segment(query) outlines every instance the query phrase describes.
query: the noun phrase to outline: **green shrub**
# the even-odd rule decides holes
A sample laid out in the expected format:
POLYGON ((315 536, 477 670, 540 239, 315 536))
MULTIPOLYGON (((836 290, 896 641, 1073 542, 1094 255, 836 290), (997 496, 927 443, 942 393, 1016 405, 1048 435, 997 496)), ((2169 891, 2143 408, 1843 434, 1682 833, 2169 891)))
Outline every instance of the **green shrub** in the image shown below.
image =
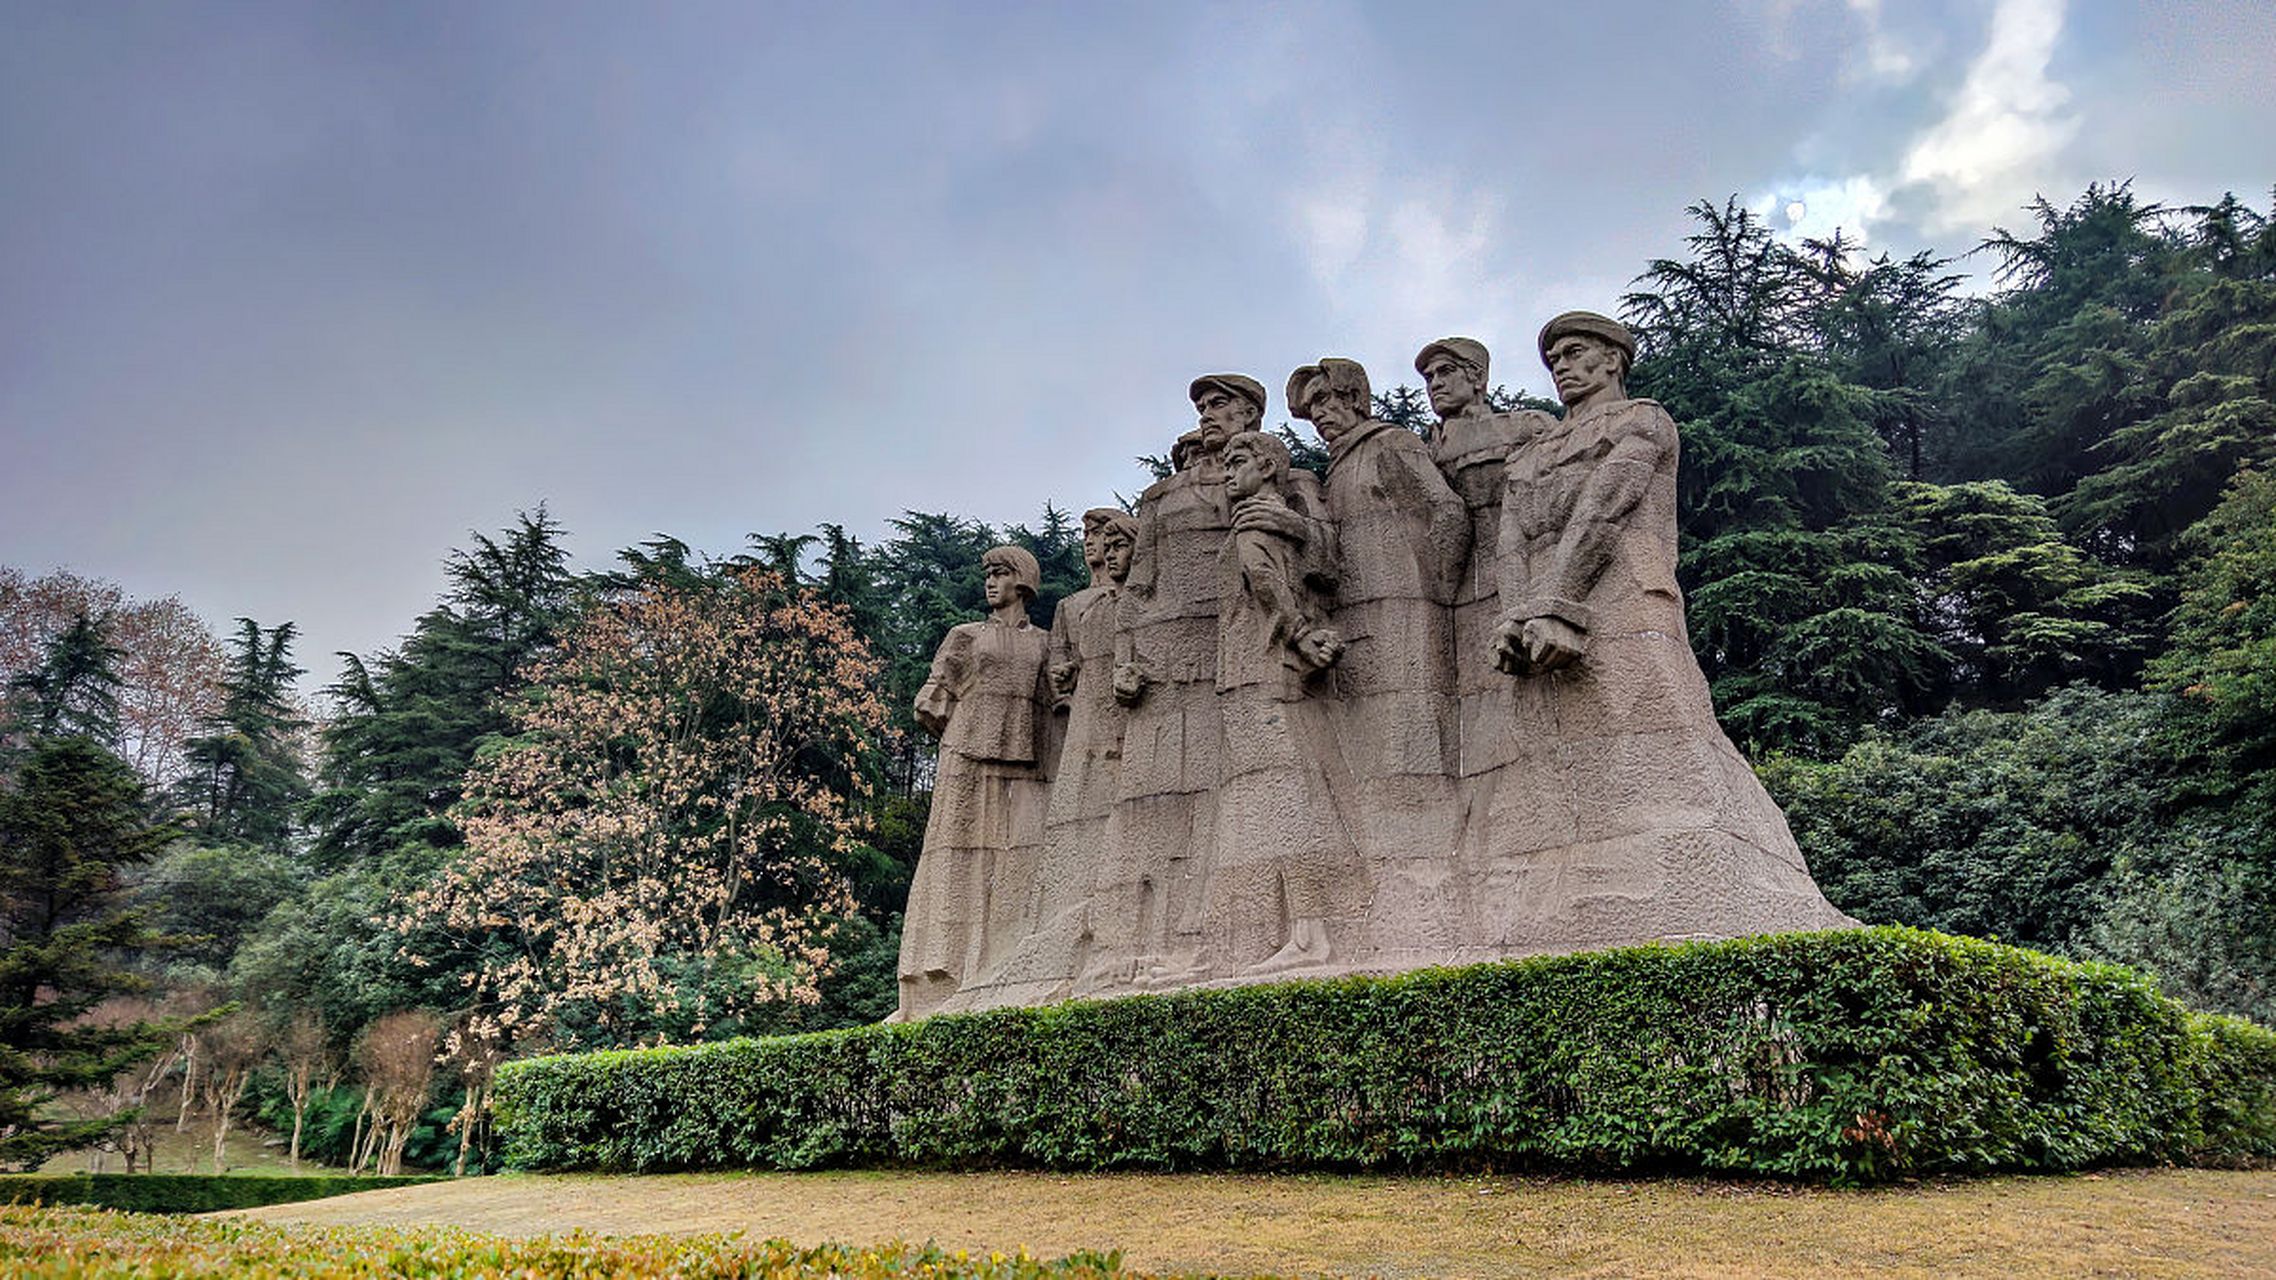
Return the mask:
POLYGON ((896 1243, 863 1249, 835 1244, 803 1249, 782 1240, 757 1241, 734 1235, 600 1237, 577 1234, 516 1239, 448 1227, 332 1227, 122 1214, 75 1208, 32 1208, 0 1204, 0 1274, 23 1280, 83 1280, 88 1277, 266 1277, 272 1280, 368 1280, 380 1276, 464 1280, 481 1277, 577 1276, 632 1280, 719 1276, 761 1276, 777 1280, 1148 1280, 1146 1275, 1122 1269, 1119 1254, 1081 1251, 1062 1259, 1040 1260, 1023 1251, 983 1255, 896 1243))
POLYGON ((2233 1162, 2276 1157, 2276 1033, 2242 1021, 2189 1014, 2136 973, 1968 939, 1889 928, 1627 949, 1404 974, 1080 1002, 764 1040, 523 1060, 500 1071, 499 1123, 510 1168, 621 1170, 878 1165, 1105 1168, 1693 1170, 1856 1182, 1916 1174, 2170 1161, 2233 1162))
POLYGON ((435 1181, 433 1176, 368 1177, 273 1175, 121 1174, 84 1173, 0 1175, 0 1204, 87 1205, 119 1210, 166 1214, 207 1212, 323 1198, 347 1193, 435 1181))

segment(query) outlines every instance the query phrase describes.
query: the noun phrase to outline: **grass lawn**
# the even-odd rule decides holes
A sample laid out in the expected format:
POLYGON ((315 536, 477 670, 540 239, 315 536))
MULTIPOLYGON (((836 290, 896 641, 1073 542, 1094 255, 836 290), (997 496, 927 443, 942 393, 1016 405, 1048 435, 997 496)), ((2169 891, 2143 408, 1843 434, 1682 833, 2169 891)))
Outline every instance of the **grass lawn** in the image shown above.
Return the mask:
POLYGON ((1855 1191, 1691 1179, 1604 1181, 1516 1178, 1350 1178, 1325 1176, 972 1174, 876 1172, 646 1176, 521 1175, 435 1184, 245 1211, 239 1216, 275 1223, 400 1227, 444 1225, 511 1237, 585 1230, 606 1235, 745 1231, 748 1238, 786 1237, 802 1245, 927 1241, 980 1254, 1024 1248, 1041 1258, 1115 1249, 1138 1271, 1411 1276, 1826 1276, 2276 1276, 2276 1171, 2153 1170, 1957 1181, 1855 1191))
MULTIPOLYGON (((222 1172, 344 1174, 346 1170, 303 1159, 297 1172, 290 1166, 286 1140, 253 1124, 235 1124, 224 1140, 222 1172)), ((215 1174, 210 1121, 194 1114, 186 1128, 178 1133, 170 1122, 159 1126, 150 1172, 177 1174, 215 1174)), ((125 1173, 125 1161, 119 1154, 85 1150, 57 1154, 49 1158, 37 1171, 47 1173, 107 1172, 125 1173)))

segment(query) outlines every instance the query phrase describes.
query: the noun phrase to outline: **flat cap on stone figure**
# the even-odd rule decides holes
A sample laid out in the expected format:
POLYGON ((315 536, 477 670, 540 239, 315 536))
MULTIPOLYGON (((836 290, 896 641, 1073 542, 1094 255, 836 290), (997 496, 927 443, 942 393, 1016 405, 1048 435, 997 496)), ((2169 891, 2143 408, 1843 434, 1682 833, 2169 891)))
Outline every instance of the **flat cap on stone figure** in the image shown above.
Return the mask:
MULTIPOLYGON (((1518 542, 1531 544, 1517 592, 1505 591, 1505 610, 1495 638, 1495 661, 1502 670, 1521 677, 1552 672, 1581 660, 1588 650, 1591 613, 1586 596, 1619 553, 1620 522, 1642 499, 1663 454, 1673 453, 1675 425, 1655 403, 1629 400, 1624 383, 1635 354, 1634 336, 1619 322, 1594 312, 1570 311, 1553 318, 1542 328, 1537 346, 1566 411, 1558 431, 1522 447, 1512 455, 1511 485, 1518 486, 1529 473, 1514 466, 1517 459, 1579 440, 1585 425, 1617 417, 1597 430, 1585 451, 1568 447, 1564 458, 1535 457, 1530 479, 1558 483, 1533 486, 1524 508, 1538 514, 1554 513, 1557 530, 1536 526, 1520 531, 1518 542)), ((1525 520, 1523 511, 1505 513, 1505 519, 1525 520)))

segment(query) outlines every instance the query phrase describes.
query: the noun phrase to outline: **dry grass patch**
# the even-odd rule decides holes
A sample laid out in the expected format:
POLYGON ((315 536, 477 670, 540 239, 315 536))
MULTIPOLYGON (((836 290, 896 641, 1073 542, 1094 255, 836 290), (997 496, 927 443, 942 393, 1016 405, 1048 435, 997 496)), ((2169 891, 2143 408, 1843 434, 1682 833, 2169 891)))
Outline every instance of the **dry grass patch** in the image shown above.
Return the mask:
POLYGON ((1954 1181, 1857 1191, 1689 1179, 1610 1181, 1497 1178, 858 1172, 613 1177, 594 1175, 514 1176, 419 1186, 245 1212, 264 1221, 403 1226, 442 1224, 500 1234, 745 1231, 750 1237, 867 1244, 903 1238, 982 1253, 1023 1247, 1039 1257, 1119 1248, 1128 1266, 1149 1271, 1410 1276, 1816 1276, 1865 1273, 1917 1277, 2276 1276, 2276 1172, 2162 1170, 1954 1181))

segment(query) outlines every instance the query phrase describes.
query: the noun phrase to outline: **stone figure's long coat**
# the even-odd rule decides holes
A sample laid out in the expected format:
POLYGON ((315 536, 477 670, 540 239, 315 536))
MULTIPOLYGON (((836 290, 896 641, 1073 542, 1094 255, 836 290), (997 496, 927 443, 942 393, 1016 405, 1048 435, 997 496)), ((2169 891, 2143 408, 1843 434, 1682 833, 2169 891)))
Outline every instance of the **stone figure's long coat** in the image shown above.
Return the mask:
POLYGON ((1499 552, 1501 620, 1559 619, 1586 633, 1585 655, 1569 668, 1512 679, 1513 758, 1506 784, 1493 789, 1486 878, 1490 941, 1500 947, 1554 950, 1607 937, 1727 937, 1768 930, 1849 924, 1818 892, 1780 812, 1718 726, 1703 675, 1690 649, 1676 576, 1676 424, 1648 399, 1594 404, 1525 439, 1507 459, 1499 552))
POLYGON ((1225 774, 1220 790, 1208 911, 1218 971, 1237 973, 1275 955, 1300 919, 1332 927, 1336 947, 1349 948, 1353 916, 1365 895, 1355 836, 1337 792, 1350 788, 1331 722, 1295 646, 1327 619, 1316 585, 1334 574, 1334 528, 1280 505, 1270 526, 1232 533, 1219 556, 1218 703, 1223 727, 1225 774))

